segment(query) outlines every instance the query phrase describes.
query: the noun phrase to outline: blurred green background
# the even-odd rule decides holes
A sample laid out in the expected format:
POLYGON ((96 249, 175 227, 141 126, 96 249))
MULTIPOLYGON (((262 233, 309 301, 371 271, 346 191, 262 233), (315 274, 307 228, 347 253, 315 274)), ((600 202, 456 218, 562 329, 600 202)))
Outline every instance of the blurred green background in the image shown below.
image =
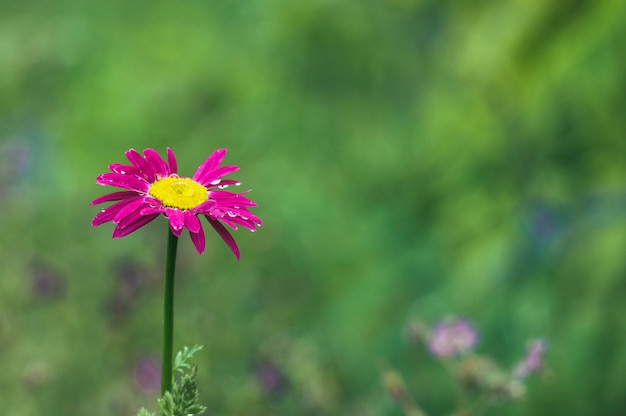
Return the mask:
POLYGON ((430 322, 452 313, 468 317, 481 331, 479 350, 509 367, 524 354, 525 340, 542 335, 550 342, 547 358, 551 376, 531 380, 526 398, 491 409, 491 415, 619 415, 626 404, 626 9, 624 1, 511 0, 507 1, 384 0, 204 1, 16 2, 0 1, 0 415, 133 415, 141 404, 155 409, 154 368, 161 352, 162 274, 167 222, 162 218, 124 239, 112 240, 110 223, 95 229, 89 223, 98 210, 88 202, 111 190, 95 185, 94 179, 112 162, 124 162, 127 148, 174 148, 182 175, 190 175, 215 148, 228 147, 227 163, 243 167, 235 176, 249 189, 264 225, 257 233, 235 232, 243 257, 238 263, 218 237, 207 229, 207 251, 199 257, 186 235, 179 246, 176 303, 176 349, 197 343, 206 345, 198 356, 202 397, 208 415, 401 415, 379 380, 383 362, 400 371, 410 393, 434 416, 453 412, 454 383, 422 348, 406 342, 405 324, 415 317, 430 322))

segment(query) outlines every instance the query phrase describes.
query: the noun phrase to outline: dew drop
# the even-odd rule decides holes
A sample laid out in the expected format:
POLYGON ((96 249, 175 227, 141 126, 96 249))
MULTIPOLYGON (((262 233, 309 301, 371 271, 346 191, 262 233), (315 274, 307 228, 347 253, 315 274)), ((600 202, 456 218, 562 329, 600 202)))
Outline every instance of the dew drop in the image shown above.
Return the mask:
POLYGON ((217 179, 212 181, 211 180, 210 185, 218 185, 221 181, 221 179, 217 179))
POLYGON ((229 186, 227 185, 220 185, 219 184, 218 189, 225 189, 229 186))

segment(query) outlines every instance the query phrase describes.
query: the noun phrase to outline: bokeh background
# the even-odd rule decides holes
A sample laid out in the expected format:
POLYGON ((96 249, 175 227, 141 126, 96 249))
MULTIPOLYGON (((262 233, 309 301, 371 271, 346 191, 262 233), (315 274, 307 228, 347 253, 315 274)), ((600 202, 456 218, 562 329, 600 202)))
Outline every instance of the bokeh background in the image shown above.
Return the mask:
POLYGON ((492 408, 491 415, 622 415, 626 399, 626 6, 623 1, 523 0, 469 2, 437 0, 212 1, 0 2, 0 415, 133 415, 141 404, 155 410, 161 335, 162 272, 167 222, 161 218, 128 237, 112 241, 110 223, 94 229, 89 224, 98 209, 88 202, 108 191, 93 181, 111 162, 123 162, 127 148, 174 148, 182 174, 190 174, 215 148, 228 147, 227 163, 243 167, 236 175, 251 192, 265 225, 256 233, 236 232, 243 258, 238 263, 218 237, 208 233, 207 251, 199 257, 187 237, 180 241, 176 296, 176 346, 205 344, 198 356, 202 399, 210 415, 401 415, 380 381, 381 367, 390 366, 404 377, 408 392, 433 416, 453 412, 454 382, 422 347, 407 342, 406 325, 415 318, 430 323, 450 314, 468 317, 481 331, 478 351, 509 367, 523 355, 526 339, 545 336, 551 346, 546 356, 549 375, 531 379, 526 398, 492 408))

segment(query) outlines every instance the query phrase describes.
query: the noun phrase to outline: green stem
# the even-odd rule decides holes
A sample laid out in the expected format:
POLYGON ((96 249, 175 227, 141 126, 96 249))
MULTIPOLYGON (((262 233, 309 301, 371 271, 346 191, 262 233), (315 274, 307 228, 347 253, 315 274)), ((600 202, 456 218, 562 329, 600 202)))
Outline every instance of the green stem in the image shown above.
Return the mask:
POLYGON ((172 384, 173 346, 174 314, 174 282, 178 237, 175 236, 168 227, 168 237, 165 270, 164 297, 163 344, 162 369, 161 378, 161 396, 167 391, 171 391, 172 384))

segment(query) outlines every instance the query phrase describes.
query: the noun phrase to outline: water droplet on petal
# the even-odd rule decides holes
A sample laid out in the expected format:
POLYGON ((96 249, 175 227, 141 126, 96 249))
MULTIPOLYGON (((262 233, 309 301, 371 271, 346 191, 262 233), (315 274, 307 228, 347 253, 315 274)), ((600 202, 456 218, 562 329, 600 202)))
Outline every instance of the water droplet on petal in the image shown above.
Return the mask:
POLYGON ((211 180, 210 185, 218 185, 221 181, 221 179, 217 179, 212 181, 211 180))
POLYGON ((219 184, 218 189, 224 189, 228 187, 228 185, 220 185, 219 184))

